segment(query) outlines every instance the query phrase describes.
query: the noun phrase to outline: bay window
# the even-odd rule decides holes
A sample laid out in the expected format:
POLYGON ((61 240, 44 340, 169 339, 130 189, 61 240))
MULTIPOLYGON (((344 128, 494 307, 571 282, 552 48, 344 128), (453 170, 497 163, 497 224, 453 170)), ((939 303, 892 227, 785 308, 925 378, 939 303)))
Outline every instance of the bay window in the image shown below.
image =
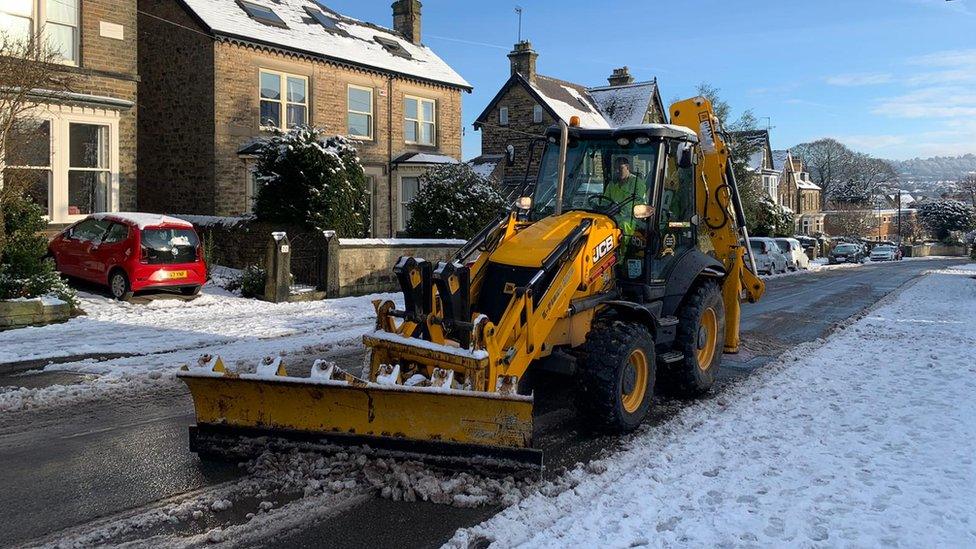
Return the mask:
POLYGON ((308 77, 265 70, 260 70, 260 126, 265 129, 275 128, 285 130, 308 123, 308 77))
POLYGON ((108 125, 69 123, 68 215, 82 215, 106 211, 111 171, 108 162, 108 125))
POLYGON ((80 0, 3 0, 0 4, 0 33, 4 33, 17 41, 27 41, 33 36, 39 37, 48 48, 65 64, 78 65, 80 56, 79 22, 80 18, 79 5, 80 0))
POLYGON ((53 223, 69 223, 92 213, 119 210, 119 112, 106 110, 77 113, 70 106, 46 105, 37 107, 27 116, 18 118, 0 155, 3 169, 0 185, 17 185, 34 202, 40 206, 48 220, 53 223))
POLYGON ((404 139, 407 144, 436 145, 436 106, 433 100, 407 96, 404 100, 404 139))

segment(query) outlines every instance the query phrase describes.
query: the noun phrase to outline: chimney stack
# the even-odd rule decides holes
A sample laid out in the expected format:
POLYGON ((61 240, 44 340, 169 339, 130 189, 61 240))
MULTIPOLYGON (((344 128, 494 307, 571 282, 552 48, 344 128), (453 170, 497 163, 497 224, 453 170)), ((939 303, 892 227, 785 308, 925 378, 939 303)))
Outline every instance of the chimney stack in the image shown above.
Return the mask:
POLYGON ((421 45, 421 2, 418 0, 397 0, 392 4, 393 12, 393 24, 394 30, 401 34, 411 42, 416 45, 421 45))
POLYGON ((524 40, 515 44, 514 48, 508 55, 511 65, 511 74, 521 74, 524 78, 530 82, 534 82, 536 77, 536 61, 539 54, 532 49, 531 41, 524 40))
POLYGON ((620 86, 630 84, 634 82, 634 79, 629 72, 629 68, 625 66, 623 67, 614 69, 612 74, 608 79, 610 86, 620 86))

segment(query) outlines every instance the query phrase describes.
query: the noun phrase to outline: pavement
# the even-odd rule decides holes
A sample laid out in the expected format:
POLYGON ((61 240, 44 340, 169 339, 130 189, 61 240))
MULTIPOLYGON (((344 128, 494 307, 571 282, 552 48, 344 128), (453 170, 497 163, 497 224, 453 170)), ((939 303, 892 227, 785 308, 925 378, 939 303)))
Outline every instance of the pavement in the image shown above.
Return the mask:
MULTIPOLYGON (((181 386, 151 393, 69 407, 5 414, 0 420, 0 499, 0 537, 6 545, 29 545, 56 540, 63 531, 126 515, 226 484, 246 474, 235 464, 201 461, 187 450, 186 428, 193 421, 191 400, 181 386)), ((962 260, 930 260, 865 266, 854 269, 825 270, 768 280, 766 296, 758 303, 743 307, 743 350, 737 355, 725 355, 719 385, 709 398, 721 398, 723 389, 771 361, 790 346, 825 336, 840 322, 868 308, 884 296, 928 270, 966 262, 962 260)), ((395 502, 371 495, 336 509, 327 520, 313 521, 258 545, 281 547, 358 547, 369 545, 412 547, 439 547, 458 528, 479 523, 501 510, 496 506, 466 509, 423 503, 395 502)), ((580 461, 585 462, 617 448, 620 440, 581 430, 566 393, 556 390, 539 392, 536 442, 545 450, 549 476, 580 461)), ((650 424, 663 423, 688 402, 658 399, 650 424)), ((45 383, 45 375, 0 374, 0 385, 36 386, 45 383)), ((345 349, 335 360, 358 363, 359 357, 345 349)), ((53 377, 49 383, 66 383, 64 379, 53 377)))

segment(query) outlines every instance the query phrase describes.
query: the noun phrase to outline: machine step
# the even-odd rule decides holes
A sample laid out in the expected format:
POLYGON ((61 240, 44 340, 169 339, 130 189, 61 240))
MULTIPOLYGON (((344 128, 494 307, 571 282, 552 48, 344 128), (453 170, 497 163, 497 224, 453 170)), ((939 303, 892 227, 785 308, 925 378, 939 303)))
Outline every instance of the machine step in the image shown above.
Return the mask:
POLYGON ((684 354, 680 352, 676 351, 670 351, 658 355, 658 360, 663 363, 668 364, 676 363, 684 360, 684 354))

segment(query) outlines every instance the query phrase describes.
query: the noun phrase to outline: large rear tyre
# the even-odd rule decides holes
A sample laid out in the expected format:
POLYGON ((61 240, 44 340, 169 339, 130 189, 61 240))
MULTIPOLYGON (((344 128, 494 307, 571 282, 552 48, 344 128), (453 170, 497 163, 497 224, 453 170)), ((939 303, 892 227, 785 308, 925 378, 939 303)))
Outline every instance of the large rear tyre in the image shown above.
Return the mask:
POLYGON ((586 342, 579 351, 578 386, 578 405, 581 413, 597 427, 618 432, 631 431, 640 425, 649 412, 653 398, 656 370, 653 338, 644 324, 617 320, 595 321, 586 342))
POLYGON ((679 321, 675 350, 684 353, 684 360, 672 363, 662 367, 659 379, 665 392, 673 396, 682 397, 691 397, 698 396, 708 391, 713 385, 722 360, 725 331, 725 311, 720 286, 716 283, 708 281, 695 287, 688 296, 678 313, 679 321))

